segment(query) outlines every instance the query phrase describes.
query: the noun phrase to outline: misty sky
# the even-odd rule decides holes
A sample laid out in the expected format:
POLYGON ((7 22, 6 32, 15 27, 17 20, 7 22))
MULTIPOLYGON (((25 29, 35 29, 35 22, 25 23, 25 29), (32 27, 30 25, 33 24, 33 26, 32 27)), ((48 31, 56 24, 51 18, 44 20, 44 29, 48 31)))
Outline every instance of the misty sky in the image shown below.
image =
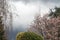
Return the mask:
POLYGON ((56 6, 60 7, 60 0, 13 0, 12 3, 16 9, 16 14, 17 14, 19 15, 15 17, 14 15, 14 18, 13 23, 15 28, 18 29, 19 27, 21 28, 25 27, 25 29, 28 25, 29 24, 31 23, 34 18, 34 16, 36 13, 40 13, 42 16, 47 13, 49 12, 49 8, 54 8, 56 6), (20 27, 20 26, 21 26, 22 27, 20 27))

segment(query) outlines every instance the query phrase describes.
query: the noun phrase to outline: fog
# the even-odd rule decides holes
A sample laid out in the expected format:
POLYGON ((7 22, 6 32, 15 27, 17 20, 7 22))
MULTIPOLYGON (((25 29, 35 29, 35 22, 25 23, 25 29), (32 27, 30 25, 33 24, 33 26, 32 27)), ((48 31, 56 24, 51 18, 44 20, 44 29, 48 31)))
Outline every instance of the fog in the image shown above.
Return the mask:
MULTIPOLYGON (((10 1, 10 4, 14 7, 10 8, 14 10, 12 11, 13 13, 13 35, 12 33, 13 37, 13 40, 15 40, 16 34, 19 32, 26 31, 29 26, 34 19, 34 17, 36 14, 40 14, 41 16, 41 17, 49 12, 49 9, 54 8, 56 6, 60 7, 59 6, 60 4, 60 0, 56 1, 58 0, 12 0, 14 1, 10 1)), ((10 39, 11 39, 11 38, 10 37, 10 39)))

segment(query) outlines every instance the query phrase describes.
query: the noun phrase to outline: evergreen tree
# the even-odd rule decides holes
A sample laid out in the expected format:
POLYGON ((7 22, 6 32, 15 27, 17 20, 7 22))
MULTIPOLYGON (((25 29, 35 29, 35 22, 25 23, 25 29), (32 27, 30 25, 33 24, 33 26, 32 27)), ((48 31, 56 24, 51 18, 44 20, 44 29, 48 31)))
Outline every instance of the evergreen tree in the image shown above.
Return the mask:
POLYGON ((55 10, 54 12, 51 8, 50 10, 50 14, 48 15, 52 17, 56 17, 60 16, 60 7, 55 7, 54 10, 55 10))

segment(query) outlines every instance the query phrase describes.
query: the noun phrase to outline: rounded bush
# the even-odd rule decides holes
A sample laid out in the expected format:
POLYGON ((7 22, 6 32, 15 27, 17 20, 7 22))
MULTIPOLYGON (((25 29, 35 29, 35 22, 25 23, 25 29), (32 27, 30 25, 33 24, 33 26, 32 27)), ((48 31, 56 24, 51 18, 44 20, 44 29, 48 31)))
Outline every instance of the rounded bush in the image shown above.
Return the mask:
POLYGON ((17 34, 16 39, 17 40, 43 40, 43 37, 32 32, 21 32, 17 34))

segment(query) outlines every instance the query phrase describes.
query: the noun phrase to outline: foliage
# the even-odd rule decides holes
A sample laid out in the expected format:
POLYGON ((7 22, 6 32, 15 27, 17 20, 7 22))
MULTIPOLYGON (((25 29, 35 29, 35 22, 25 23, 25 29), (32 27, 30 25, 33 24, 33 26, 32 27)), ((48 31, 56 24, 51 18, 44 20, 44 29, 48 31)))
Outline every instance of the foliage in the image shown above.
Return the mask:
POLYGON ((59 37, 60 39, 60 16, 57 16, 57 19, 56 17, 50 18, 49 19, 44 16, 45 17, 41 17, 37 16, 33 22, 34 22, 34 23, 30 25, 30 27, 28 31, 32 32, 30 31, 34 32, 43 36, 45 40, 60 40, 59 37), (38 20, 37 21, 37 19, 38 19, 38 20))
POLYGON ((55 10, 54 13, 52 9, 50 9, 50 13, 49 16, 56 17, 60 16, 60 7, 55 7, 54 10, 55 10))
POLYGON ((21 32, 17 34, 16 40, 43 40, 43 37, 36 34, 32 32, 21 32))
POLYGON ((45 29, 46 27, 45 33, 46 31, 46 39, 50 40, 48 39, 55 40, 60 40, 59 38, 60 36, 60 17, 56 17, 58 18, 52 18, 47 21, 46 24, 45 29))
POLYGON ((40 15, 36 15, 34 20, 33 23, 34 24, 31 24, 29 29, 28 30, 29 32, 33 32, 43 36, 46 35, 44 33, 45 25, 45 21, 48 21, 44 18, 40 17, 40 15))
POLYGON ((0 40, 6 40, 5 34, 4 25, 2 23, 2 17, 0 15, 0 40))

